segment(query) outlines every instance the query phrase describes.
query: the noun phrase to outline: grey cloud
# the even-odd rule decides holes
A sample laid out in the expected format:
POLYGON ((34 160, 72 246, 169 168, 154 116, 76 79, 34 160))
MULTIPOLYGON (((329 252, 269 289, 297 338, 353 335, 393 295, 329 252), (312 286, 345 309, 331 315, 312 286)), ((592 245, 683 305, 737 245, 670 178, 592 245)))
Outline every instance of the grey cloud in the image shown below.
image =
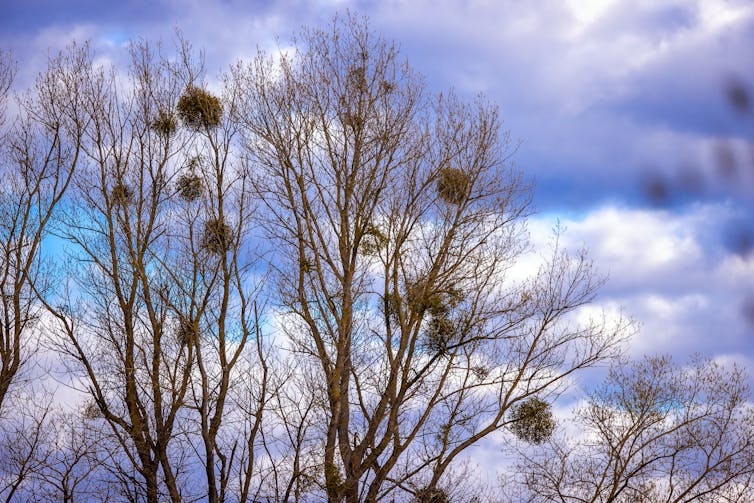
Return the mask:
MULTIPOLYGON (((514 160, 539 186, 539 208, 588 207, 613 199, 643 204, 639 183, 648 166, 659 166, 671 176, 677 163, 700 162, 700 144, 718 133, 741 135, 738 123, 733 123, 720 90, 726 72, 739 71, 754 90, 754 67, 746 60, 754 27, 752 19, 732 23, 720 36, 705 36, 702 2, 616 2, 599 4, 605 8, 592 24, 580 25, 579 16, 584 14, 559 1, 470 3, 450 1, 422 1, 300 2, 292 0, 245 2, 239 1, 167 1, 148 4, 139 0, 106 8, 101 5, 15 2, 5 23, 19 25, 19 32, 4 31, 0 42, 14 46, 25 65, 22 78, 26 83, 43 66, 48 47, 61 47, 71 36, 91 38, 97 52, 117 61, 126 59, 121 41, 133 37, 170 42, 177 26, 196 47, 205 49, 209 79, 213 79, 234 60, 251 58, 259 47, 271 50, 288 45, 292 33, 304 26, 324 26, 334 14, 347 8, 370 16, 375 30, 397 41, 406 57, 426 76, 430 90, 444 90, 452 86, 469 97, 481 91, 501 106, 502 115, 515 140, 524 140, 514 160), (32 16, 42 8, 45 15, 32 16)), ((720 5, 744 9, 746 3, 729 1, 720 5)))

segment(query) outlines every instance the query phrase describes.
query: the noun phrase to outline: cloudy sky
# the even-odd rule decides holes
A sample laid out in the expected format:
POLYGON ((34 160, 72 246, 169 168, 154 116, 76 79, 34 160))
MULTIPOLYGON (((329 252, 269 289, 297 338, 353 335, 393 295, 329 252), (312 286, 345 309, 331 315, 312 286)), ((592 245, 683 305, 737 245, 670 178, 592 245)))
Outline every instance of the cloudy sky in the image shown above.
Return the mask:
POLYGON ((375 30, 398 43, 403 53, 436 91, 452 88, 468 98, 481 92, 499 104, 506 127, 519 144, 515 164, 536 183, 536 214, 529 225, 534 243, 544 243, 558 219, 567 230, 564 243, 574 248, 585 245, 609 280, 593 309, 625 313, 638 321, 642 330, 627 348, 630 354, 669 352, 684 360, 692 351, 754 366, 754 269, 752 208, 754 204, 754 147, 749 144, 754 128, 754 117, 745 90, 754 88, 754 61, 750 56, 754 33, 754 3, 742 0, 665 0, 417 1, 257 0, 119 1, 0 0, 0 46, 12 49, 20 63, 19 86, 29 83, 50 55, 74 39, 90 41, 100 57, 122 62, 128 40, 137 37, 171 43, 176 28, 205 53, 211 77, 239 58, 250 58, 258 48, 286 47, 292 33, 304 26, 323 26, 336 12, 348 9, 368 16, 375 30))

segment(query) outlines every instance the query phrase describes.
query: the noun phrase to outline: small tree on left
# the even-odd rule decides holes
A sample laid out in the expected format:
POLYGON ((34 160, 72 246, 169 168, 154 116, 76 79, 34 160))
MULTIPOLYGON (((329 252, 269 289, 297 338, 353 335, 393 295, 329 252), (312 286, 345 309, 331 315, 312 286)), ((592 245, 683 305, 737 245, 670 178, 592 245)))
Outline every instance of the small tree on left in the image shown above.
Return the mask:
POLYGON ((15 65, 9 52, 0 51, 0 196, 0 341, 0 416, 8 392, 33 350, 30 334, 39 318, 40 310, 39 296, 46 296, 53 281, 53 273, 46 265, 40 254, 54 212, 69 184, 81 150, 83 120, 79 114, 78 88, 83 70, 83 50, 74 48, 50 61, 47 71, 39 76, 33 89, 18 100, 19 113, 12 117, 8 114, 9 97, 15 73, 15 65))
POLYGON ((50 224, 70 183, 80 157, 84 124, 81 112, 81 82, 86 69, 86 48, 73 46, 49 61, 47 69, 39 75, 31 89, 11 102, 16 66, 10 53, 0 50, 0 476, 0 496, 9 501, 17 497, 38 464, 46 417, 49 411, 49 395, 19 384, 35 377, 34 355, 39 351, 40 327, 43 304, 51 293, 57 277, 41 248, 49 245, 50 224))

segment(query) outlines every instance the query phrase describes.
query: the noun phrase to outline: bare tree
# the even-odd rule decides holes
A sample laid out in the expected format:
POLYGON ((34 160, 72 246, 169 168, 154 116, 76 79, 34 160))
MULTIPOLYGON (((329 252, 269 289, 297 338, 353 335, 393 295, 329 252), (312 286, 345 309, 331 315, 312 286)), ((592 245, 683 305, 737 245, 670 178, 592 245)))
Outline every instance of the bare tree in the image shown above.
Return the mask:
POLYGON ((29 500, 34 488, 34 476, 47 465, 48 447, 53 440, 49 428, 49 419, 52 414, 52 407, 49 402, 49 397, 45 396, 40 400, 32 394, 20 393, 11 402, 13 406, 0 421, 0 445, 3 449, 0 453, 0 498, 6 502, 29 500))
POLYGON ((204 469, 207 483, 206 494, 209 502, 227 501, 230 492, 235 493, 240 501, 246 501, 253 478, 255 440, 260 431, 264 406, 269 397, 266 391, 267 381, 266 351, 259 326, 258 297, 259 284, 251 279, 256 262, 249 234, 253 226, 252 171, 247 158, 239 155, 236 139, 238 132, 237 110, 240 88, 228 79, 220 99, 198 86, 196 65, 191 64, 190 47, 184 43, 182 56, 187 85, 177 105, 178 114, 184 125, 193 132, 186 164, 180 172, 176 184, 179 198, 183 199, 183 206, 177 220, 177 227, 189 230, 176 233, 175 239, 182 242, 181 260, 170 264, 169 271, 179 271, 172 279, 179 288, 171 304, 181 323, 183 341, 194 349, 196 371, 192 376, 191 393, 198 420, 204 469), (237 484, 233 476, 242 471, 237 484))
POLYGON ((629 502, 752 501, 751 483, 754 472, 754 410, 748 402, 749 392, 745 373, 736 366, 726 368, 708 360, 694 359, 688 366, 678 366, 665 357, 649 357, 642 361, 623 366, 614 365, 605 384, 592 393, 587 404, 577 412, 581 440, 553 443, 548 450, 528 457, 523 465, 531 501, 584 502, 629 502))
POLYGON ((0 140, 3 140, 2 129, 7 121, 7 101, 14 81, 16 70, 16 65, 10 52, 6 50, 0 49, 0 140))
MULTIPOLYGON (((507 161, 512 152, 508 136, 501 136, 498 111, 481 97, 468 105, 452 94, 430 97, 409 65, 401 60, 395 47, 372 34, 364 21, 350 15, 335 19, 328 31, 305 31, 291 53, 275 59, 260 55, 249 68, 235 73, 247 102, 242 114, 248 150, 258 166, 257 189, 265 208, 265 228, 274 247, 279 303, 287 309, 282 324, 294 356, 290 360, 309 381, 305 390, 313 395, 316 411, 309 413, 311 427, 301 426, 301 412, 294 413, 290 429, 318 435, 317 472, 307 498, 319 493, 330 501, 374 501, 402 493, 421 499, 440 490, 444 475, 468 447, 509 424, 509 409, 529 397, 553 398, 565 376, 610 357, 628 326, 609 327, 598 321, 585 327, 563 323, 568 314, 591 300, 598 286, 586 256, 569 257, 556 248, 551 261, 532 279, 516 283, 506 275, 527 245, 524 229, 530 191, 507 161)), ((306 445, 292 440, 294 451, 306 445)))
POLYGON ((34 353, 37 336, 33 332, 41 307, 38 296, 46 297, 55 280, 53 272, 48 266, 49 257, 42 257, 41 249, 56 207, 66 191, 79 158, 83 125, 80 109, 80 85, 83 69, 83 50, 74 47, 49 62, 48 69, 39 76, 33 89, 19 99, 20 113, 10 121, 10 128, 6 133, 2 128, 6 118, 6 100, 15 74, 9 54, 0 51, 0 167, 2 186, 0 193, 0 417, 2 417, 4 400, 27 360, 34 353))
POLYGON ((81 411, 65 412, 60 410, 51 412, 44 426, 47 433, 47 440, 42 450, 44 460, 30 476, 32 486, 29 491, 34 501, 58 501, 66 503, 72 503, 76 501, 113 501, 113 496, 101 481, 104 462, 111 455, 106 449, 107 445, 99 429, 90 423, 98 416, 99 411, 91 407, 84 407, 81 411))
POLYGON ((0 480, 0 496, 9 502, 27 498, 34 486, 34 477, 47 462, 49 445, 53 438, 49 430, 53 396, 34 380, 43 375, 44 369, 32 364, 37 356, 44 328, 40 322, 43 311, 42 303, 51 295, 58 277, 50 261, 50 255, 41 249, 49 244, 50 224, 71 180, 80 157, 84 119, 81 112, 81 86, 85 71, 85 48, 73 46, 49 61, 47 69, 39 75, 31 89, 18 97, 16 110, 9 115, 7 102, 16 70, 9 53, 0 51, 0 203, 0 480))
MULTIPOLYGON (((250 446, 260 427, 245 430, 240 424, 247 418, 229 410, 242 377, 253 371, 265 354, 257 322, 257 284, 252 279, 253 253, 248 238, 252 215, 249 166, 233 151, 235 91, 231 86, 220 98, 210 93, 202 83, 202 61, 193 59, 189 45, 182 42, 175 60, 143 42, 131 47, 130 83, 117 76, 116 71, 93 67, 90 60, 85 92, 88 123, 83 142, 84 157, 69 204, 59 220, 58 231, 69 243, 74 262, 66 296, 60 302, 47 304, 63 332, 55 347, 68 357, 69 370, 106 422, 120 452, 109 465, 129 499, 178 502, 204 494, 210 502, 225 501, 233 475, 237 470, 241 445, 250 446), (257 339, 256 350, 248 342, 257 339)), ((259 403, 244 403, 247 413, 253 409, 259 423, 266 398, 263 392, 259 403)))
POLYGON ((169 335, 169 311, 163 295, 165 273, 157 266, 155 245, 164 241, 167 230, 164 216, 168 190, 168 161, 176 149, 166 124, 152 127, 152 121, 179 91, 177 80, 162 77, 168 70, 154 62, 154 56, 147 47, 134 47, 131 89, 115 77, 114 71, 95 67, 89 60, 90 73, 86 85, 86 111, 89 123, 85 132, 84 149, 86 156, 74 181, 75 190, 58 227, 60 234, 75 247, 72 252, 80 265, 69 280, 71 294, 52 309, 65 334, 58 349, 72 358, 71 372, 80 378, 127 455, 142 477, 147 501, 158 501, 163 486, 172 501, 180 501, 181 497, 172 461, 168 455, 179 413, 188 391, 190 366, 179 363, 191 359, 192 349, 162 343, 169 335))

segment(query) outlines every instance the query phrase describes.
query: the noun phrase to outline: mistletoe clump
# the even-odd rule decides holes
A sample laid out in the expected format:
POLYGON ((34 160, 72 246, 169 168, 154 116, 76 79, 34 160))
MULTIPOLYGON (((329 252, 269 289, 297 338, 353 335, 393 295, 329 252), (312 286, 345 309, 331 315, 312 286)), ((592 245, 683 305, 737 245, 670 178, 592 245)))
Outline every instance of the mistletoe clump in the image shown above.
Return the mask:
POLYGON ((380 251, 386 247, 388 243, 388 238, 375 226, 371 225, 368 226, 363 235, 361 243, 361 250, 364 255, 379 255, 380 251))
POLYGON ((415 503, 450 503, 450 499, 445 491, 441 489, 432 487, 428 487, 420 490, 415 494, 415 503))
POLYGON ((233 233, 231 227, 219 218, 213 218, 208 220, 205 224, 202 246, 208 251, 215 254, 220 254, 224 253, 230 248, 233 238, 233 233))
POLYGON ((203 89, 195 86, 188 86, 183 94, 179 99, 177 106, 178 113, 184 124, 193 129, 198 130, 206 128, 210 129, 219 126, 223 111, 223 106, 219 99, 203 89))
POLYGON ((181 317, 176 335, 178 340, 181 345, 190 345, 195 341, 199 333, 199 326, 198 319, 192 319, 185 317, 181 317))
POLYGON ((85 420, 94 420, 99 419, 104 417, 100 408, 96 401, 90 399, 84 406, 82 410, 82 414, 85 420))
POLYGON ((162 136, 169 136, 175 132, 177 128, 177 122, 174 114, 166 110, 160 109, 155 116, 150 125, 152 129, 162 136))
POLYGON ((447 355, 453 344, 459 339, 457 322, 450 317, 447 313, 439 313, 431 315, 425 334, 425 346, 430 352, 443 356, 447 355))
POLYGON ((112 201, 116 204, 125 205, 129 204, 132 200, 134 195, 133 190, 129 186, 121 182, 117 182, 113 187, 111 191, 111 197, 112 201))
POLYGON ((203 192, 202 179, 196 174, 192 172, 181 175, 176 182, 176 189, 181 198, 187 201, 193 201, 200 198, 203 192))
POLYGON ((437 187, 439 197, 447 203, 451 204, 460 205, 467 199, 471 183, 470 176, 461 169, 448 167, 440 170, 438 174, 437 187))
POLYGON ((524 401, 513 409, 510 418, 512 422, 510 429, 517 438, 537 445, 541 444, 550 438, 555 428, 555 421, 548 403, 536 397, 532 397, 524 401))

